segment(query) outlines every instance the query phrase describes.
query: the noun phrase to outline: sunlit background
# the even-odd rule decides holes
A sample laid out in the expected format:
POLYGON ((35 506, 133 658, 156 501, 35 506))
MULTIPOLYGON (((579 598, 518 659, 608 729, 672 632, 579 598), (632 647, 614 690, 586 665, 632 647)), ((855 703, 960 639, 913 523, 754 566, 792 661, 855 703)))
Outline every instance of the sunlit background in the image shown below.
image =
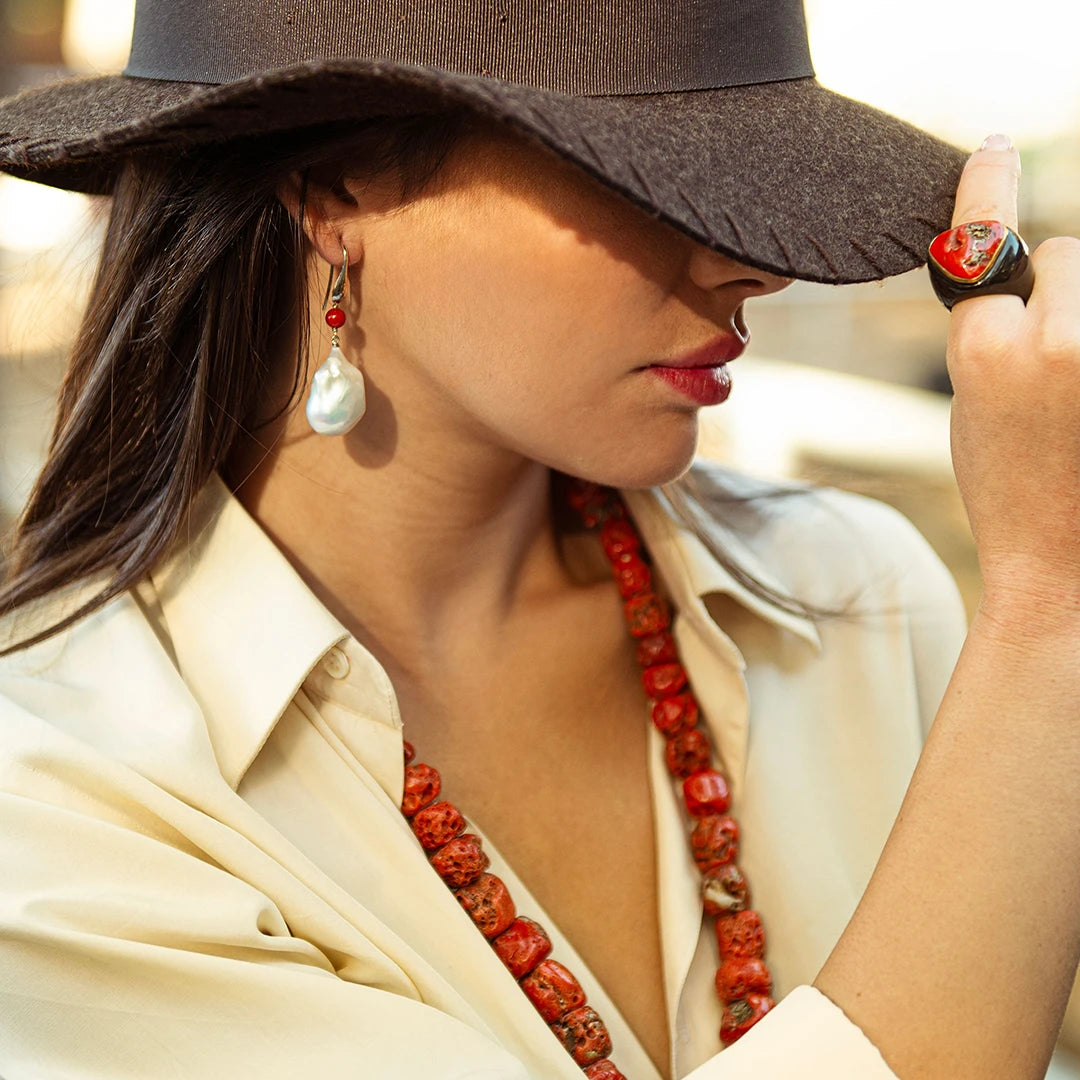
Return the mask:
MULTIPOLYGON (((947 317, 931 294, 923 270, 878 284, 837 288, 802 283, 751 305, 752 347, 735 367, 733 398, 717 410, 705 410, 702 452, 769 476, 807 478, 868 493, 891 502, 911 517, 950 566, 971 609, 978 599, 979 582, 966 521, 951 475, 948 446, 949 396, 943 358, 947 317)), ((1033 244, 1057 232, 1080 233, 1080 5, 1072 0, 929 0, 806 0, 813 54, 819 78, 826 86, 900 115, 964 147, 973 148, 990 132, 1008 131, 1023 151, 1022 231, 1033 244)), ((0 176, 0 536, 16 514, 41 460, 67 344, 77 324, 100 235, 104 203, 0 176)), ((0 96, 70 73, 118 72, 126 60, 133 15, 133 0, 0 0, 0 96)), ((1060 1053, 1049 1076, 1080 1080, 1076 1059, 1060 1053)))

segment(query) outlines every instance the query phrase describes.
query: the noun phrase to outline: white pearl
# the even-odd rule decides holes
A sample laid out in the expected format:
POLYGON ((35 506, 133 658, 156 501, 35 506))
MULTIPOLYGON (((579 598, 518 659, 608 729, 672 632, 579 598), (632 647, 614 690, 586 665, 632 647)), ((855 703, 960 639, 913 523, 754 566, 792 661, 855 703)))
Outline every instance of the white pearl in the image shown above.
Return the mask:
POLYGON ((332 346, 327 358, 314 374, 306 406, 306 414, 310 425, 317 433, 327 435, 341 435, 351 430, 363 415, 366 408, 366 397, 364 380, 361 372, 347 361, 338 346, 332 346))

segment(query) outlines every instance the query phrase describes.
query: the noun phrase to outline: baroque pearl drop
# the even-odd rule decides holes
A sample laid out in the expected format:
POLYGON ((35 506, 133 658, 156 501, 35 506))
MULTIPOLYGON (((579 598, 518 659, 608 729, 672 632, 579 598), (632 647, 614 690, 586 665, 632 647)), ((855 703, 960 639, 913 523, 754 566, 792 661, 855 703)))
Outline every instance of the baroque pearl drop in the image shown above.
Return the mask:
POLYGON ((306 414, 312 430, 325 435, 341 435, 351 430, 364 414, 366 407, 365 385, 362 373, 346 360, 339 347, 335 345, 331 347, 328 357, 314 374, 306 406, 306 414))

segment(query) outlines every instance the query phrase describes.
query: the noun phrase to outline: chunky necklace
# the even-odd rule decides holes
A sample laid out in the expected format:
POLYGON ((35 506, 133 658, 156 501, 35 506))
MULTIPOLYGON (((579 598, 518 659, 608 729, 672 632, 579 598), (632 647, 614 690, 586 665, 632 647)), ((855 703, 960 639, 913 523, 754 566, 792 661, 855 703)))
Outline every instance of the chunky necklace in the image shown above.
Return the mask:
MULTIPOLYGON (((700 873, 705 914, 714 917, 720 957, 715 986, 723 1006, 720 1038, 725 1047, 738 1039, 773 1007, 770 974, 764 962, 765 936, 758 913, 749 908, 749 886, 735 862, 740 828, 727 813, 731 795, 724 775, 712 767, 708 737, 697 726, 699 710, 670 632, 670 614, 664 599, 654 590, 648 555, 617 490, 574 479, 567 493, 568 502, 589 529, 597 529, 620 590, 627 627, 637 642, 637 658, 642 667, 642 683, 651 704, 652 721, 666 738, 665 759, 669 771, 681 781, 685 806, 693 825, 689 842, 700 873)), ((413 763, 414 749, 406 741, 404 794, 401 808, 434 867, 589 1080, 626 1080, 608 1057, 613 1047, 606 1028, 571 971, 549 956, 552 946, 544 929, 533 920, 518 915, 504 882, 486 870, 490 862, 477 835, 467 833, 464 816, 449 801, 436 802, 442 785, 438 771, 428 764, 413 763)))

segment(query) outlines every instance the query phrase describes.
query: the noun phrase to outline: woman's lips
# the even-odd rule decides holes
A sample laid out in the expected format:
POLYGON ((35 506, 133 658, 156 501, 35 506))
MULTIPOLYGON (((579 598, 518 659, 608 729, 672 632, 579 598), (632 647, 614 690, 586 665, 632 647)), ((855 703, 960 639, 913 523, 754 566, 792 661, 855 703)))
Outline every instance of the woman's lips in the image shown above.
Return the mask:
POLYGON ((731 378, 724 364, 742 354, 747 342, 734 334, 721 334, 698 348, 675 358, 649 365, 647 369, 653 372, 700 405, 716 405, 726 400, 731 390, 731 378))
POLYGON ((728 362, 737 358, 745 349, 749 338, 749 334, 744 338, 732 333, 722 333, 696 349, 671 359, 664 359, 649 366, 660 366, 670 368, 705 368, 728 362))
POLYGON ((726 400, 731 390, 731 378, 724 363, 706 367, 674 367, 654 365, 647 369, 653 372, 700 405, 706 406, 719 404, 726 400))

